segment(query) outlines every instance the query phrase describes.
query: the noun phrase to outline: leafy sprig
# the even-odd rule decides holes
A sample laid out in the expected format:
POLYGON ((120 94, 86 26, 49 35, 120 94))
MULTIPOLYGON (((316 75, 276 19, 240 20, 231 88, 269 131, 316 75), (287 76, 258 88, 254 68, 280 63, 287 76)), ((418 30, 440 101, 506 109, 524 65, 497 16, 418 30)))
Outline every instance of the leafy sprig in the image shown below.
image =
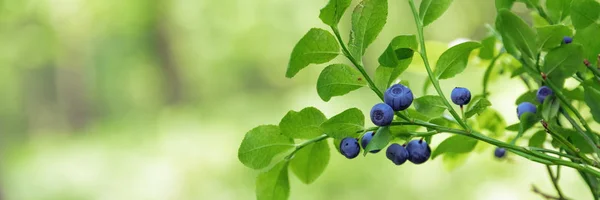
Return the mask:
MULTIPOLYGON (((426 94, 415 99, 413 108, 395 112, 396 118, 389 126, 365 128, 364 115, 358 108, 351 108, 329 118, 316 108, 308 107, 301 110, 288 112, 278 125, 262 125, 248 131, 238 150, 238 158, 245 166, 263 171, 256 179, 257 199, 288 199, 290 192, 288 168, 305 184, 313 183, 325 170, 330 158, 328 139, 332 138, 337 150, 342 138, 356 138, 368 131, 377 131, 363 152, 385 148, 392 141, 399 139, 405 141, 415 138, 424 138, 428 143, 433 136, 442 133, 454 134, 441 142, 434 150, 431 158, 456 156, 472 152, 479 141, 505 149, 514 154, 545 165, 560 199, 567 199, 559 186, 561 165, 578 170, 595 199, 600 199, 600 148, 600 136, 590 128, 591 120, 586 119, 574 102, 581 102, 591 110, 591 115, 596 123, 600 122, 600 72, 589 60, 600 59, 600 40, 596 39, 600 32, 600 3, 593 0, 547 0, 545 6, 536 0, 495 0, 498 11, 495 27, 488 27, 491 34, 480 42, 471 41, 462 43, 447 49, 438 59, 435 68, 430 64, 425 43, 424 28, 440 17, 450 6, 453 0, 422 0, 418 9, 413 0, 407 0, 412 13, 417 31, 417 35, 400 35, 392 39, 387 47, 378 59, 380 65, 371 77, 365 70, 363 55, 380 33, 387 22, 388 10, 388 0, 362 0, 353 10, 348 44, 343 40, 338 25, 342 17, 351 4, 351 0, 330 0, 321 11, 319 17, 332 31, 314 28, 304 35, 293 49, 285 77, 292 78, 304 68, 312 64, 325 64, 342 54, 353 66, 334 62, 323 69, 317 81, 317 93, 324 102, 367 86, 383 101, 385 89, 397 81, 398 77, 410 66, 416 52, 423 61, 430 83, 435 89, 436 95, 426 94), (519 123, 507 127, 502 116, 491 108, 489 85, 490 77, 498 67, 511 73, 511 77, 520 77, 529 89, 535 84, 549 87, 554 94, 540 103, 536 99, 536 90, 527 91, 516 100, 517 104, 524 102, 534 103, 540 112, 522 114, 519 123), (449 102, 440 86, 439 80, 452 78, 466 69, 469 58, 478 50, 480 59, 490 61, 483 78, 483 90, 480 95, 476 95, 461 116, 449 102), (538 17, 534 28, 510 10, 516 2, 524 3, 538 17), (565 81, 572 78, 581 84, 573 90, 564 89, 565 81), (502 141, 506 131, 518 132, 509 142, 502 141), (523 140, 530 130, 534 130, 526 146, 520 146, 518 141, 523 140), (566 37, 574 37, 572 45, 562 41, 566 37), (546 138, 551 138, 552 148, 545 148, 546 138), (556 166, 556 173, 552 172, 551 166, 556 166)), ((551 196, 536 189, 535 193, 551 196)))

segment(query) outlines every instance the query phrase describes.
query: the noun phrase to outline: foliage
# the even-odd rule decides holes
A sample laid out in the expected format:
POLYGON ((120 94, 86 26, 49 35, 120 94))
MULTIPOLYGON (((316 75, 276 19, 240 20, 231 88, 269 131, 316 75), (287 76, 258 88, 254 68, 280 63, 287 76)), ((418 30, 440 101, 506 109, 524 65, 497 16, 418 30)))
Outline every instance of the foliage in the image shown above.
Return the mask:
POLYGON ((285 199, 289 197, 288 165, 303 183, 310 184, 322 174, 328 163, 331 149, 326 141, 331 137, 337 145, 342 138, 351 137, 356 138, 367 131, 377 131, 364 150, 365 157, 370 150, 384 149, 391 141, 408 141, 412 138, 420 137, 430 142, 432 137, 441 133, 453 134, 438 145, 433 151, 431 159, 442 156, 442 161, 453 166, 464 161, 465 156, 474 151, 480 142, 503 148, 519 156, 548 166, 549 173, 561 200, 566 198, 558 185, 559 177, 553 175, 550 166, 569 167, 577 170, 588 185, 595 199, 600 199, 597 183, 600 179, 599 156, 600 135, 589 128, 589 123, 600 122, 600 71, 590 61, 600 55, 600 47, 597 37, 600 33, 600 3, 593 0, 547 0, 545 5, 533 0, 496 0, 497 14, 495 28, 491 28, 489 37, 483 38, 481 42, 469 41, 454 46, 442 53, 433 70, 427 57, 423 29, 444 14, 453 0, 422 0, 418 10, 413 0, 408 0, 417 30, 417 35, 400 35, 392 39, 387 47, 378 59, 379 64, 373 77, 368 75, 363 64, 363 57, 369 46, 378 36, 387 22, 388 12, 388 0, 361 0, 353 11, 348 44, 343 41, 338 26, 351 0, 331 0, 320 12, 321 21, 330 27, 332 32, 316 28, 311 29, 296 45, 292 52, 286 75, 289 79, 309 65, 326 63, 341 55, 349 59, 353 66, 339 63, 332 63, 323 69, 317 81, 317 92, 323 101, 329 101, 332 97, 341 96, 367 85, 381 100, 383 91, 397 81, 398 77, 409 67, 416 53, 421 57, 429 77, 429 82, 436 90, 436 94, 426 94, 415 99, 412 109, 395 113, 397 117, 391 125, 383 127, 364 127, 364 113, 356 108, 351 108, 328 119, 317 108, 309 107, 298 112, 291 111, 283 117, 279 125, 262 125, 248 132, 239 149, 238 156, 241 162, 248 167, 265 171, 257 177, 256 190, 258 199, 285 199), (519 123, 507 127, 504 118, 493 110, 493 106, 487 98, 489 90, 475 96, 460 117, 446 97, 439 84, 439 80, 452 78, 464 71, 470 58, 478 52, 480 59, 491 61, 483 81, 486 86, 497 58, 507 53, 520 63, 520 67, 503 69, 522 78, 528 86, 532 82, 540 87, 546 85, 555 93, 540 103, 536 101, 536 90, 528 91, 515 100, 516 104, 528 102, 537 105, 537 112, 521 114, 519 123), (533 26, 511 10, 515 3, 523 3, 544 21, 533 26), (572 106, 576 101, 591 110, 591 119, 584 118, 579 109, 572 106), (565 80, 574 80, 580 83, 575 89, 564 89, 565 80), (574 37, 574 42, 570 44, 563 42, 564 37, 574 37), (531 132, 528 142, 518 142, 531 132), (513 139, 508 142, 500 141, 508 136, 513 139), (546 138, 551 138, 551 145, 546 145, 546 138))

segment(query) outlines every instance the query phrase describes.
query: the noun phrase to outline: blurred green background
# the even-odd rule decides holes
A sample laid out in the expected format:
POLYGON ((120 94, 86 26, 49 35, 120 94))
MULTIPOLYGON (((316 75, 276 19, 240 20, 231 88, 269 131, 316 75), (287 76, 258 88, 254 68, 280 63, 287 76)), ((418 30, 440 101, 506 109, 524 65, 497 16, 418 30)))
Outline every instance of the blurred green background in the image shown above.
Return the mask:
MULTIPOLYGON (((319 9, 326 4, 325 0, 7 0, 0 0, 0 170, 0 200, 36 200, 139 199, 146 200, 211 199, 255 199, 254 182, 257 172, 243 166, 237 159, 237 149, 246 132, 259 124, 277 124, 287 111, 315 105, 329 117, 350 107, 357 107, 366 113, 378 99, 370 90, 364 88, 326 103, 321 101, 316 92, 316 80, 323 65, 308 67, 291 80, 284 77, 290 53, 295 43, 312 27, 326 28, 318 18, 319 9)), ((491 146, 481 144, 478 152, 470 154, 463 165, 449 171, 440 158, 421 165, 393 166, 382 153, 349 161, 333 151, 328 168, 314 184, 304 185, 291 175, 291 199, 445 199, 458 200, 481 199, 497 200, 516 199, 542 199, 530 191, 532 183, 549 194, 555 193, 543 166, 515 156, 503 161, 493 160, 491 146)), ((442 18, 426 28, 430 57, 437 58, 456 38, 482 39, 487 33, 484 23, 493 24, 495 17, 494 1, 456 0, 442 18)), ((405 0, 390 1, 388 22, 378 40, 368 49, 365 60, 369 73, 374 73, 376 59, 393 37, 399 34, 415 34, 412 16, 405 0)), ((505 76, 497 76, 491 87, 493 108, 501 112, 509 125, 516 122, 514 99, 527 90, 519 80, 505 76)), ((481 92, 481 79, 486 62, 474 59, 465 72, 453 79, 441 81, 446 95, 456 85, 467 87, 477 94, 481 92)), ((587 187, 573 169, 563 169, 560 183, 568 197, 575 199, 590 199, 587 187)), ((416 60, 400 78, 409 81, 416 95, 421 97, 426 74, 420 60, 416 60)), ((350 17, 345 15, 341 28, 347 41, 350 17)), ((520 3, 514 10, 525 17, 529 13, 520 3)), ((434 147, 447 135, 434 138, 434 147)), ((340 57, 336 62, 348 62, 340 57)))

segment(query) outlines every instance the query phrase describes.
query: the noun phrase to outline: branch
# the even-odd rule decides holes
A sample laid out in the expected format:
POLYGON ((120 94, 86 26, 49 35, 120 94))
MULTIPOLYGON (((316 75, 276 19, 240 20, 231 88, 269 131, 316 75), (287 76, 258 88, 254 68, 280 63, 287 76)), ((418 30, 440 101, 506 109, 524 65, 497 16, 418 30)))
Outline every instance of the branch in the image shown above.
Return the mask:
POLYGON ((569 200, 564 198, 559 197, 555 197, 551 195, 547 194, 546 194, 541 191, 534 185, 532 185, 532 191, 537 194, 538 194, 544 198, 548 200, 569 200))
POLYGON ((555 177, 550 167, 551 166, 546 165, 546 167, 548 174, 549 175, 554 186, 559 196, 559 199, 567 199, 564 196, 564 195, 558 184, 558 176, 555 177))
POLYGON ((441 126, 427 122, 419 120, 415 120, 414 122, 392 122, 391 126, 415 125, 427 128, 430 130, 435 130, 439 132, 443 132, 461 135, 479 140, 487 143, 493 145, 507 149, 516 154, 533 161, 536 162, 548 165, 560 165, 565 166, 579 170, 587 172, 599 178, 600 178, 600 172, 597 171, 584 165, 561 159, 554 157, 535 151, 530 150, 526 148, 506 143, 486 136, 480 133, 473 131, 468 132, 464 130, 455 129, 441 126))
MULTIPOLYGON (((597 69, 593 67, 589 61, 590 60, 585 59, 584 61, 584 65, 597 77, 600 78, 600 71, 597 69)), ((600 54, 599 56, 598 55, 600 61, 600 54)))
POLYGON ((294 150, 287 156, 286 155, 285 160, 289 160, 300 150, 306 146, 310 144, 318 142, 323 140, 329 138, 329 136, 325 134, 322 135, 317 137, 306 141, 297 145, 296 146, 294 150))
MULTIPOLYGON (((359 63, 349 51, 340 34, 337 26, 331 26, 331 27, 338 42, 342 48, 344 54, 353 64, 360 72, 363 76, 367 80, 368 84, 372 91, 374 91, 381 100, 382 101, 384 101, 383 93, 377 87, 370 77, 366 72, 362 63, 359 63)), ((401 118, 405 120, 410 121, 410 119, 399 112, 395 112, 396 115, 401 118)))
POLYGON ((414 3, 414 0, 409 0, 409 4, 411 8, 414 19, 417 29, 418 34, 417 34, 420 44, 421 48, 419 53, 423 61, 429 77, 431 83, 432 83, 438 94, 444 101, 444 103, 451 114, 460 125, 466 130, 471 130, 468 126, 461 118, 448 101, 442 91, 438 81, 436 77, 434 76, 429 63, 427 56, 426 48, 423 33, 423 26, 422 22, 419 17, 419 15, 414 3))
POLYGON ((494 67, 496 62, 496 61, 504 54, 501 52, 493 58, 490 63, 488 67, 485 72, 483 80, 483 96, 486 97, 488 96, 488 85, 489 77, 493 68, 494 67))

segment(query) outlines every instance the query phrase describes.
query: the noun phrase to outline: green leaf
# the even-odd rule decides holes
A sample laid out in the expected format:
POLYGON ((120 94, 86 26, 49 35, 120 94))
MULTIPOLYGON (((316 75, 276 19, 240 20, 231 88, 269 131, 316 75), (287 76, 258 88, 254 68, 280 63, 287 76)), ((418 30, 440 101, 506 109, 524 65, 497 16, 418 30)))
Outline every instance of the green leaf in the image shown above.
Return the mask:
POLYGON ((298 112, 294 111, 290 111, 284 116, 279 124, 280 129, 282 134, 291 138, 302 139, 310 139, 322 135, 324 131, 320 126, 323 122, 327 120, 324 114, 316 108, 312 107, 307 107, 298 112))
POLYGON ((476 42, 465 42, 452 47, 443 53, 438 60, 436 66, 435 72, 436 76, 440 79, 444 79, 451 78, 460 73, 465 69, 468 61, 469 55, 471 52, 473 50, 481 47, 482 45, 476 42))
POLYGON ((583 47, 579 44, 572 44, 566 45, 553 49, 545 56, 545 60, 544 64, 541 69, 551 80, 556 80, 559 82, 567 78, 572 76, 576 72, 585 70, 585 67, 583 63, 583 47))
POLYGON ((257 200, 278 200, 287 199, 289 196, 289 191, 290 189, 288 175, 288 162, 282 161, 266 172, 259 174, 256 180, 256 194, 257 200))
POLYGON ((600 11, 600 4, 594 0, 573 0, 571 4, 571 20, 575 29, 582 29, 594 23, 598 23, 595 21, 599 18, 600 14, 599 9, 600 11))
POLYGON ((580 87, 576 87, 571 90, 565 89, 562 90, 563 95, 564 95, 567 97, 569 97, 569 99, 581 101, 585 101, 584 98, 584 92, 582 88, 580 87))
POLYGON ((517 76, 519 76, 525 73, 526 73, 526 68, 524 67, 520 67, 518 68, 512 72, 510 77, 513 78, 517 76))
MULTIPOLYGON (((476 119, 479 124, 480 128, 484 130, 488 130, 491 133, 490 136, 496 138, 503 136, 505 131, 506 123, 503 117, 496 111, 490 108, 488 108, 477 116, 476 115, 476 119)), ((518 127, 517 129, 514 131, 518 131, 518 127)))
POLYGON ((537 98, 536 96, 537 90, 530 90, 532 91, 528 91, 519 96, 515 102, 515 105, 518 105, 524 102, 529 102, 533 104, 538 104, 537 98))
POLYGON ((541 115, 542 113, 542 118, 546 121, 553 121, 554 117, 555 119, 557 115, 560 107, 560 103, 557 98, 551 97, 547 97, 544 101, 542 105, 542 110, 541 115))
POLYGON ((386 49, 379 58, 378 60, 381 66, 390 67, 394 68, 397 67, 403 67, 403 72, 407 68, 411 61, 414 53, 414 51, 418 51, 418 47, 417 40, 415 35, 401 35, 394 38, 390 43, 386 49))
POLYGON ((541 130, 537 132, 530 138, 529 143, 529 145, 527 146, 534 147, 543 148, 543 144, 545 143, 546 139, 546 132, 543 130, 541 130))
POLYGON ((536 34, 532 28, 527 24, 519 17, 513 13, 508 10, 500 10, 497 19, 497 23, 502 27, 497 27, 500 32, 502 33, 503 39, 507 39, 525 56, 530 59, 534 59, 537 53, 535 49, 536 47, 536 34))
POLYGON ((338 138, 339 139, 347 137, 357 137, 359 131, 363 130, 364 126, 364 120, 365 118, 363 114, 359 109, 355 108, 350 108, 324 122, 321 126, 324 130, 326 134, 334 138, 338 138))
POLYGON ((438 156, 445 153, 453 153, 457 154, 462 153, 467 153, 472 151, 475 147, 477 143, 477 140, 465 136, 459 135, 454 135, 441 142, 437 147, 432 153, 431 158, 434 159, 438 156))
MULTIPOLYGON (((389 126, 389 130, 394 138, 399 137, 403 137, 404 139, 408 139, 407 135, 408 137, 412 131, 413 132, 414 132, 421 127, 413 125, 404 125, 402 126, 389 126)), ((404 121, 399 118, 393 121, 404 121)))
POLYGON ((341 140, 343 139, 338 138, 334 138, 333 140, 333 144, 336 149, 338 153, 341 153, 340 148, 341 140))
POLYGON ((423 0, 420 5, 419 10, 420 17, 424 27, 430 24, 441 16, 449 7, 452 2, 452 0, 423 0))
POLYGON ((274 125, 261 125, 249 131, 245 136, 238 150, 238 158, 245 166, 255 169, 261 169, 268 166, 271 162, 272 158, 278 154, 282 153, 289 150, 295 146, 292 139, 281 134, 279 127, 274 125))
POLYGON ((538 33, 537 40, 537 46, 538 50, 542 49, 547 50, 560 46, 563 40, 563 36, 567 36, 572 37, 573 33, 569 27, 562 25, 552 25, 548 26, 536 27, 538 33))
POLYGON ((534 8, 539 5, 539 0, 518 0, 516 1, 522 2, 526 4, 527 8, 531 8, 530 9, 534 8))
POLYGON ((482 48, 480 49, 479 56, 481 59, 488 60, 492 59, 494 57, 496 49, 496 37, 493 35, 491 35, 482 40, 482 48))
POLYGON ((480 114, 488 108, 486 107, 488 107, 492 105, 490 101, 484 98, 482 98, 475 102, 474 106, 470 107, 470 108, 465 114, 466 119, 470 118, 476 114, 480 114))
POLYGON ((510 10, 512 8, 515 1, 516 0, 497 0, 495 1, 496 9, 499 10, 506 9, 510 10))
POLYGON ((597 59, 597 57, 600 53, 600 39, 598 39, 598 36, 600 32, 600 24, 594 24, 586 28, 577 30, 576 34, 574 38, 574 42, 577 43, 584 45, 584 57, 590 61, 593 61, 597 59))
MULTIPOLYGON (((581 152, 586 154, 595 152, 594 151, 594 147, 593 141, 590 140, 590 143, 588 143, 582 134, 573 129, 564 128, 557 125, 553 123, 549 123, 549 128, 555 133, 557 133, 563 136, 581 151, 581 152)), ((562 142, 558 144, 562 145, 562 142)), ((593 135, 590 137, 594 137, 593 135)), ((588 137, 590 136, 589 134, 588 137)))
POLYGON ((535 27, 548 26, 551 24, 537 12, 530 12, 530 17, 531 15, 533 26, 535 27))
POLYGON ((600 123, 600 85, 596 79, 592 77, 592 79, 585 81, 584 86, 585 90, 584 95, 584 99, 586 103, 590 108, 593 118, 596 122, 600 123))
POLYGON ((431 95, 427 95, 418 98, 414 100, 414 107, 416 111, 424 115, 431 117, 438 117, 443 114, 443 113, 446 109, 447 108, 444 103, 444 99, 439 96, 431 95))
POLYGON ((391 135, 390 131, 389 126, 384 126, 386 127, 380 127, 375 134, 364 150, 363 153, 365 155, 369 152, 373 150, 380 150, 386 147, 388 143, 389 143, 391 139, 391 135))
POLYGON ((345 64, 333 64, 326 67, 321 73, 318 79, 317 84, 317 91, 322 100, 327 102, 334 96, 341 96, 358 89, 366 85, 365 79, 359 71, 345 64))
POLYGON ((388 4, 387 0, 364 0, 358 4, 353 13, 352 18, 352 27, 350 36, 349 47, 351 54, 359 61, 361 61, 367 47, 374 41, 381 31, 386 23, 388 11, 388 4))
POLYGON ((351 4, 351 0, 330 0, 326 6, 320 10, 320 13, 319 18, 326 24, 333 27, 337 26, 337 25, 344 14, 346 10, 350 5, 351 4))
POLYGON ((536 114, 528 112, 524 112, 526 113, 521 114, 520 118, 520 122, 519 131, 515 139, 516 140, 522 136, 526 131, 535 125, 535 123, 539 122, 539 118, 536 114))
POLYGON ((549 17, 555 22, 559 22, 565 19, 570 13, 570 9, 572 0, 546 0, 546 9, 547 7, 549 17))
POLYGON ((517 123, 510 125, 505 128, 506 130, 510 131, 515 132, 519 131, 520 123, 517 123))
POLYGON ((339 46, 334 36, 329 32, 325 30, 316 28, 312 28, 307 34, 303 36, 293 49, 286 73, 286 77, 291 78, 295 76, 300 70, 306 67, 310 64, 322 64, 330 61, 339 55, 339 46))
POLYGON ((310 144, 306 146, 295 154, 293 158, 290 162, 291 169, 302 182, 306 184, 309 184, 315 181, 324 171, 328 164, 330 157, 330 150, 326 139, 318 142, 310 144))
POLYGON ((413 108, 409 108, 405 111, 409 114, 406 115, 411 118, 426 121, 428 121, 433 118, 433 117, 426 115, 423 114, 417 111, 413 108))
POLYGON ((393 68, 381 66, 378 66, 375 72, 374 81, 375 84, 378 89, 383 93, 399 76, 408 66, 408 61, 405 67, 399 68, 401 67, 393 68))
POLYGON ((594 147, 590 146, 590 145, 582 135, 575 132, 575 130, 573 130, 573 134, 569 137, 573 144, 574 145, 583 153, 586 154, 594 153, 594 147))

